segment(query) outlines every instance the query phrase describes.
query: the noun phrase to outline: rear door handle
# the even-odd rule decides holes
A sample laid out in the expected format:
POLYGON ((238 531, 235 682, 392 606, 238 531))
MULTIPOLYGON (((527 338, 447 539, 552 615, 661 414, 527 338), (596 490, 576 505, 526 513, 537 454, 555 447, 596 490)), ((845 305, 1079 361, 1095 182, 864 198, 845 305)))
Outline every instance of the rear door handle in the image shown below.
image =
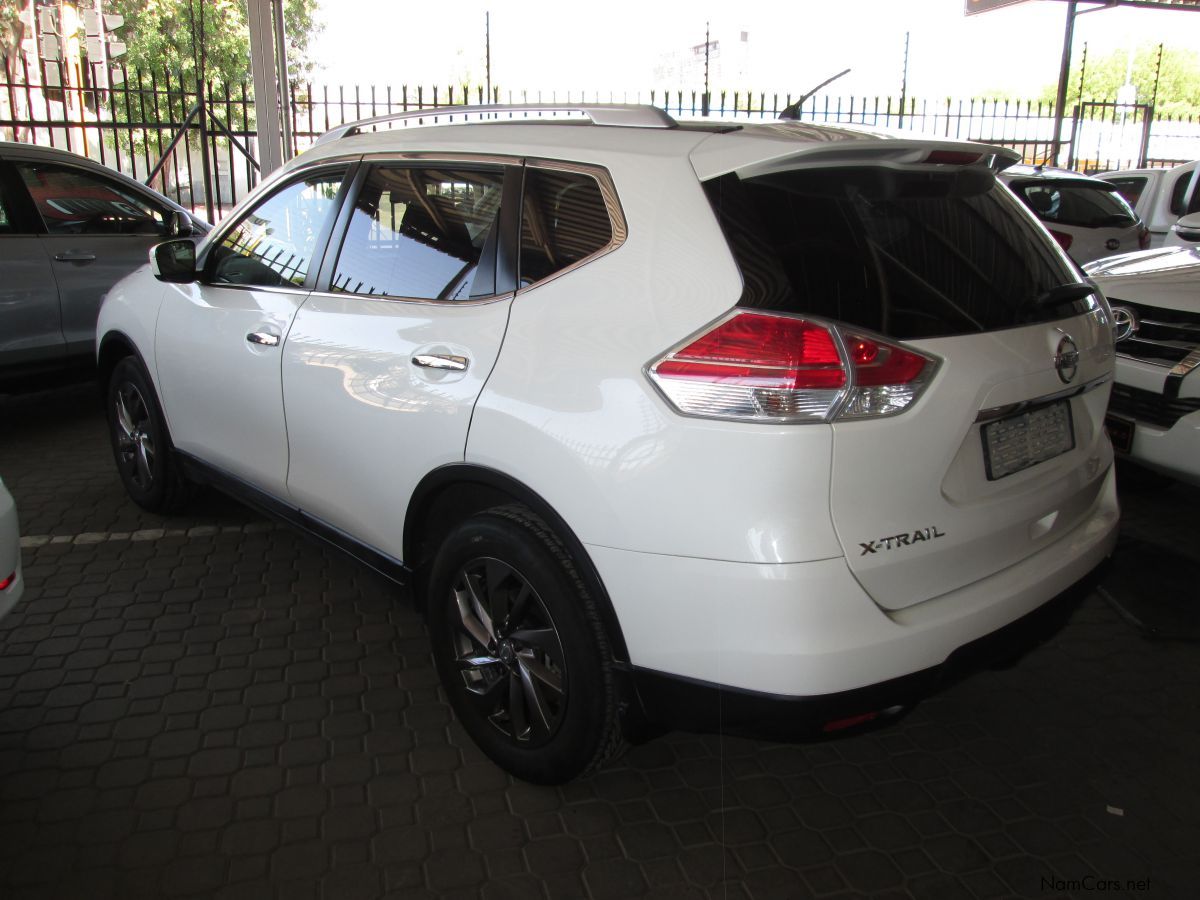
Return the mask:
POLYGON ((412 357, 412 364, 422 367, 452 371, 465 371, 468 367, 469 361, 466 357, 447 354, 419 354, 412 357))
POLYGON ((67 252, 56 254, 54 258, 58 261, 73 262, 88 262, 96 260, 95 254, 77 251, 67 251, 67 252))
POLYGON ((269 347, 274 347, 279 345, 280 341, 280 337, 273 334, 262 332, 254 332, 247 334, 246 339, 249 343, 269 347))

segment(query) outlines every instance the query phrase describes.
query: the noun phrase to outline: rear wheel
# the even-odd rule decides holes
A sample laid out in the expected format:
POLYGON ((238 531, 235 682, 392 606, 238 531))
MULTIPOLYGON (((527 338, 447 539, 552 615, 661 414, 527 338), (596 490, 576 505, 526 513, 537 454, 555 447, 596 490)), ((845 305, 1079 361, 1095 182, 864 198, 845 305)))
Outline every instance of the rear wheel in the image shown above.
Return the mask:
POLYGON ((171 456, 166 424, 149 379, 140 363, 132 357, 126 357, 115 366, 109 379, 106 407, 113 453, 121 479, 128 494, 137 504, 152 512, 165 513, 180 508, 190 495, 190 488, 171 456))
POLYGON ((434 561, 428 582, 429 619, 435 662, 451 703, 466 732, 493 761, 517 777, 536 783, 562 783, 599 765, 621 745, 611 658, 596 604, 563 544, 544 522, 523 506, 496 507, 467 519, 447 536, 434 561))

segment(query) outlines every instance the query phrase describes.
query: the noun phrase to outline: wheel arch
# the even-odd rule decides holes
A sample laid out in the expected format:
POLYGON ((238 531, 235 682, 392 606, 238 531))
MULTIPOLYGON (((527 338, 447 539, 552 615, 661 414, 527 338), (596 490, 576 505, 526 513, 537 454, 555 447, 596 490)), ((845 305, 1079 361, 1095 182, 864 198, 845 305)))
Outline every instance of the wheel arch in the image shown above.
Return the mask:
POLYGON ((543 497, 523 483, 497 470, 470 464, 451 464, 434 470, 425 476, 414 491, 406 513, 403 537, 404 561, 418 574, 432 558, 442 538, 458 522, 470 515, 495 506, 516 502, 528 507, 551 527, 566 546, 597 601, 615 662, 621 665, 629 663, 629 655, 617 615, 601 578, 584 546, 567 523, 543 497))
POLYGON ((150 378, 151 385, 157 392, 157 386, 144 358, 133 340, 123 332, 114 330, 106 333, 100 341, 97 356, 97 371, 98 381, 102 391, 107 390, 108 382, 114 369, 121 360, 128 356, 134 356, 150 378))

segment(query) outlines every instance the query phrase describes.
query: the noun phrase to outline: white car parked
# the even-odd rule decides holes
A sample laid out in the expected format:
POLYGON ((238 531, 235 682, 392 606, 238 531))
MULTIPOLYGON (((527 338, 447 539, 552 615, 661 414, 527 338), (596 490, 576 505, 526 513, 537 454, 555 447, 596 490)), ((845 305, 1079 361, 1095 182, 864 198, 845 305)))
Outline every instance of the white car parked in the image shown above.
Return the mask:
POLYGON ((1174 167, 1129 169, 1100 173, 1096 177, 1115 186, 1145 222, 1150 231, 1150 248, 1157 248, 1163 245, 1173 225, 1180 217, 1200 211, 1200 160, 1194 160, 1174 167))
POLYGON ((22 574, 17 509, 11 495, 0 480, 0 618, 5 617, 22 597, 24 585, 22 574))
POLYGON ((1115 448, 1135 462, 1179 479, 1200 485, 1200 374, 1196 371, 1200 366, 1200 251, 1181 247, 1168 247, 1101 260, 1085 268, 1109 299, 1114 317, 1117 345, 1116 383, 1111 398, 1107 426, 1115 448))
POLYGON ((131 497, 153 511, 182 503, 191 481, 211 483, 301 527, 417 590, 447 695, 465 729, 493 760, 522 779, 560 782, 599 764, 646 720, 673 726, 745 730, 802 719, 820 732, 884 716, 914 702, 970 644, 1027 616, 1082 580, 1113 550, 1118 520, 1111 448, 1102 426, 1114 366, 1109 308, 993 173, 1014 159, 1010 150, 797 124, 680 124, 653 107, 591 106, 555 122, 550 107, 431 110, 338 128, 269 180, 199 246, 172 240, 155 249, 152 265, 111 290, 101 313, 98 349, 116 461, 131 497))
POLYGON ((1040 166, 1014 165, 1004 170, 1000 177, 1032 211, 1073 260, 1081 265, 1099 258, 1149 247, 1149 231, 1114 185, 1068 170, 1040 166))

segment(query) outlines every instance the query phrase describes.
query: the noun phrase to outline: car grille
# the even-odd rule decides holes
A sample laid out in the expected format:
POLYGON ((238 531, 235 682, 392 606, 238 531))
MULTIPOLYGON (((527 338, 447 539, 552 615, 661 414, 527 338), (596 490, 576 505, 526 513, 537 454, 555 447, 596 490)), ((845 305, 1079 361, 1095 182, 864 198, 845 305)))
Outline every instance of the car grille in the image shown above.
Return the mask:
POLYGON ((1165 429, 1173 427, 1181 416, 1200 410, 1200 398, 1173 399, 1151 391, 1114 384, 1108 409, 1111 413, 1165 429))
POLYGON ((1122 354, 1149 362, 1170 367, 1185 360, 1200 344, 1200 314, 1160 308, 1125 301, 1110 296, 1111 306, 1131 309, 1138 319, 1137 332, 1117 344, 1117 351, 1122 354))

